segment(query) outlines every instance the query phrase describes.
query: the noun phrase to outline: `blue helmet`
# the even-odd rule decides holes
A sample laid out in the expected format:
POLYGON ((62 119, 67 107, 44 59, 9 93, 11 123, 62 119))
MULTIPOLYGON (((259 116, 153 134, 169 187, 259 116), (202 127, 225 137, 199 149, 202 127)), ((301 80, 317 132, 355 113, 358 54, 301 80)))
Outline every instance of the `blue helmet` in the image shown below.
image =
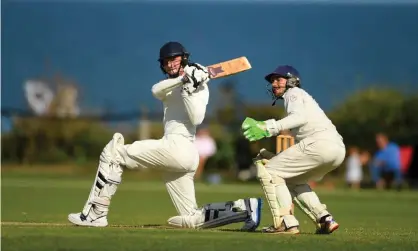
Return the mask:
POLYGON ((278 66, 273 72, 265 76, 265 80, 269 82, 270 84, 271 80, 271 77, 276 76, 280 76, 287 79, 294 78, 298 79, 296 80, 299 81, 300 81, 300 75, 298 71, 293 67, 288 65, 281 65, 283 66, 278 66))
POLYGON ((158 61, 161 62, 165 59, 171 57, 178 56, 182 56, 186 58, 187 58, 191 55, 190 54, 181 43, 170 41, 172 42, 168 42, 161 47, 160 50, 158 61))
MULTIPOLYGON (((276 76, 285 78, 287 80, 286 83, 286 89, 296 87, 300 87, 300 75, 298 71, 293 67, 288 65, 281 65, 283 66, 278 66, 274 71, 269 74, 265 76, 265 80, 271 84, 272 84, 272 80, 271 82, 272 77, 276 76)), ((276 96, 273 92, 273 90, 268 89, 268 91, 274 101, 272 105, 274 105, 278 99, 282 98, 283 97, 276 96)))

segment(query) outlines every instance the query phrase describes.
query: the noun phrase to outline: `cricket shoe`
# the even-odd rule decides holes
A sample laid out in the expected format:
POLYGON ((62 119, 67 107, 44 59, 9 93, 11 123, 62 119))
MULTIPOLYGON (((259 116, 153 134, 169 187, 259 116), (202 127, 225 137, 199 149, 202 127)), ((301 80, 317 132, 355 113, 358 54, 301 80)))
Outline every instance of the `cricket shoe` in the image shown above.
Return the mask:
POLYGON ((277 228, 273 226, 265 227, 262 229, 262 233, 275 234, 286 234, 293 235, 298 234, 300 233, 299 228, 299 226, 295 226, 287 228, 284 222, 277 228))
POLYGON ((107 216, 107 215, 100 216, 94 219, 91 218, 93 217, 83 215, 82 213, 73 213, 68 215, 68 220, 72 223, 78 226, 97 227, 105 227, 108 225, 107 216))
POLYGON ((242 231, 246 231, 251 232, 255 231, 258 227, 260 223, 261 219, 262 199, 260 198, 252 198, 248 199, 245 199, 245 203, 248 210, 250 214, 248 219, 245 221, 245 225, 241 228, 242 231))
POLYGON ((327 216, 322 217, 319 223, 321 227, 316 230, 316 234, 330 234, 339 228, 339 224, 335 221, 331 215, 327 215, 327 216))

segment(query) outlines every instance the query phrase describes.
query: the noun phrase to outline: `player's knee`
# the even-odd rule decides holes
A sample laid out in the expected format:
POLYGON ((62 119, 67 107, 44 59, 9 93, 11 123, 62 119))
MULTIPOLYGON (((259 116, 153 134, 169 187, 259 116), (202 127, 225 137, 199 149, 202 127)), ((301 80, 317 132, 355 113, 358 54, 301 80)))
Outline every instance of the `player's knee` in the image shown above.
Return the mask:
POLYGON ((168 225, 178 228, 189 228, 191 229, 198 228, 198 227, 202 220, 200 220, 201 217, 192 216, 188 215, 189 216, 176 216, 172 217, 167 220, 168 225))
POLYGON ((135 155, 133 151, 132 150, 131 145, 127 144, 129 145, 118 146, 117 150, 120 155, 122 159, 122 160, 121 164, 125 167, 131 169, 137 168, 138 167, 138 163, 135 159, 135 155))
POLYGON ((185 157, 178 160, 177 161, 177 169, 179 169, 186 172, 194 173, 197 169, 199 165, 199 155, 197 154, 188 154, 190 155, 186 156, 185 157))

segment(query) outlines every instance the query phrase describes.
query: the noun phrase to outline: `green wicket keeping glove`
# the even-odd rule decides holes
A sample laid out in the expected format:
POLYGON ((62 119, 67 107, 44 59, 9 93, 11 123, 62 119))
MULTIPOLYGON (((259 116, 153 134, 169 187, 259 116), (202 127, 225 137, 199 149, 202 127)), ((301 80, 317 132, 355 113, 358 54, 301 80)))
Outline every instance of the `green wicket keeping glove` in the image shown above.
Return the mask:
POLYGON ((257 121, 251 118, 247 117, 242 124, 242 128, 244 137, 248 140, 251 141, 256 141, 267 137, 271 137, 272 136, 267 129, 266 124, 264 121, 257 121))

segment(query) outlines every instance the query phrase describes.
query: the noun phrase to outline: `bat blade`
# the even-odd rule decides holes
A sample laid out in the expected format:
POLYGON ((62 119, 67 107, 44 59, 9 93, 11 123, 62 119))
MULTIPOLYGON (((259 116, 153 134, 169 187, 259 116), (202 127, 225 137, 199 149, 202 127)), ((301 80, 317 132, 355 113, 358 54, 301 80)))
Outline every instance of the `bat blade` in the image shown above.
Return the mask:
POLYGON ((230 76, 241 72, 246 71, 252 68, 251 65, 248 60, 245 56, 244 56, 237 58, 219 63, 208 66, 207 67, 211 79, 215 79, 230 76))

